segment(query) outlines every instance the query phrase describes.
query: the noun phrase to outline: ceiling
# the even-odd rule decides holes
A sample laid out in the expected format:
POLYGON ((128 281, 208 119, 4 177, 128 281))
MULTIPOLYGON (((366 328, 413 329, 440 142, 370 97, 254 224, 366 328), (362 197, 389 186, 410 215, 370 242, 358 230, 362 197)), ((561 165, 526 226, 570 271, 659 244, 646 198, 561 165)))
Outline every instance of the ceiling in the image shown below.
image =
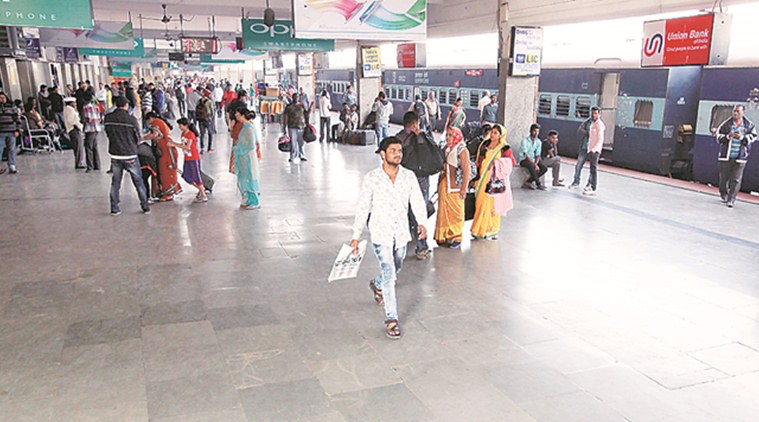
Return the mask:
MULTIPOLYGON (((166 0, 162 2, 147 0, 92 0, 95 19, 102 21, 127 21, 131 17, 137 35, 149 39, 153 38, 162 39, 165 35, 165 26, 160 20, 163 15, 162 3, 167 5, 167 14, 173 17, 167 27, 174 37, 179 33, 179 13, 184 16, 184 34, 206 36, 210 33, 211 17, 215 17, 216 35, 228 41, 241 34, 241 16, 261 17, 266 6, 266 0, 166 0)), ((516 25, 544 25, 571 23, 701 9, 711 9, 715 2, 706 0, 513 0, 509 2, 509 23, 516 25)), ((503 0, 428 0, 428 37, 435 38, 497 32, 497 6, 503 0)), ((269 0, 278 19, 290 19, 291 0, 269 0)), ((754 2, 758 0, 722 0, 723 5, 754 2)), ((338 47, 352 45, 354 41, 338 42, 338 47)))

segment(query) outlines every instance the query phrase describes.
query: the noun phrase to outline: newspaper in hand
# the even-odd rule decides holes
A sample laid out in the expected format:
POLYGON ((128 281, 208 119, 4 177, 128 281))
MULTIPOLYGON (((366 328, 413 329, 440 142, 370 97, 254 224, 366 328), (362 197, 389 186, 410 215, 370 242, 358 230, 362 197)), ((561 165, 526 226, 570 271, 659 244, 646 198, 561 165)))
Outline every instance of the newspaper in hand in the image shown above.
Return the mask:
POLYGON ((343 244, 334 263, 330 274, 328 280, 330 282, 343 279, 356 278, 362 261, 365 255, 367 243, 366 241, 360 241, 358 251, 355 255, 352 249, 349 245, 343 244))

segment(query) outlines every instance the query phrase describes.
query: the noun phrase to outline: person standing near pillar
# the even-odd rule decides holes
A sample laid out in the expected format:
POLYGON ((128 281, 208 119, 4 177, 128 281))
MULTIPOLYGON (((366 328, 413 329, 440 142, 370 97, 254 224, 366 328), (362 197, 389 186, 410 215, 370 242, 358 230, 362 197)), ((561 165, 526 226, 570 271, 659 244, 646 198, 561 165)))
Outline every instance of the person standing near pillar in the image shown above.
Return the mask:
POLYGON ((376 303, 384 306, 385 314, 386 336, 391 339, 400 339, 402 334, 399 324, 395 291, 396 278, 401 269, 406 254, 407 244, 411 239, 408 229, 408 221, 409 207, 418 223, 419 239, 426 239, 426 210, 420 189, 414 173, 401 166, 403 152, 400 138, 388 137, 381 141, 378 151, 382 159, 381 166, 369 172, 364 178, 359 196, 353 228, 353 236, 350 245, 354 252, 358 252, 360 239, 366 225, 368 224, 374 251, 380 264, 381 274, 368 283, 376 303))
POLYGON ((375 129, 377 136, 377 142, 379 142, 383 139, 388 136, 389 120, 393 113, 393 104, 387 100, 384 92, 380 91, 372 107, 372 111, 376 113, 376 125, 375 129))
POLYGON ((331 101, 330 96, 326 90, 323 90, 319 98, 320 129, 319 128, 320 135, 319 142, 323 142, 325 135, 329 141, 329 132, 331 124, 331 109, 330 111, 331 101))
POLYGON ((101 125, 102 117, 99 107, 95 103, 92 94, 88 92, 85 95, 85 105, 83 111, 85 140, 84 145, 86 161, 86 172, 94 171, 100 171, 100 162, 97 141, 99 133, 103 130, 101 125))
MULTIPOLYGON (((10 174, 15 174, 17 171, 15 164, 17 142, 16 140, 20 133, 20 110, 10 101, 5 93, 0 92, 0 158, 2 156, 7 144, 8 148, 8 170, 10 174)), ((0 169, 0 174, 5 173, 5 169, 0 169)))
POLYGON ((66 130, 70 141, 70 145, 73 150, 75 158, 75 169, 81 169, 85 168, 84 161, 84 141, 82 133, 83 129, 79 113, 76 108, 77 99, 73 97, 68 97, 64 99, 65 107, 63 116, 66 130))
POLYGON ((719 187, 721 199, 730 209, 734 206, 737 195, 740 191, 744 171, 753 143, 757 137, 756 125, 745 117, 745 106, 740 104, 733 107, 732 117, 721 124, 717 131, 717 140, 720 145, 719 162, 719 187))

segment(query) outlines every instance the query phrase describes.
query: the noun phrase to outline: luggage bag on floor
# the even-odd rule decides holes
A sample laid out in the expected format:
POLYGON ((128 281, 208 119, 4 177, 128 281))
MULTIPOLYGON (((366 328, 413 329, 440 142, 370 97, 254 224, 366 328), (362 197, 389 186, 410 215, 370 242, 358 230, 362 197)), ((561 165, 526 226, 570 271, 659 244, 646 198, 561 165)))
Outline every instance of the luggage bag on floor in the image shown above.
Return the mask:
POLYGON ((209 193, 213 191, 213 188, 215 183, 215 179, 201 170, 200 174, 201 176, 201 180, 206 191, 210 192, 209 193))
POLYGON ((376 138, 376 133, 372 130, 355 130, 350 134, 348 139, 348 143, 352 145, 363 145, 361 146, 369 145, 373 145, 377 143, 376 138))

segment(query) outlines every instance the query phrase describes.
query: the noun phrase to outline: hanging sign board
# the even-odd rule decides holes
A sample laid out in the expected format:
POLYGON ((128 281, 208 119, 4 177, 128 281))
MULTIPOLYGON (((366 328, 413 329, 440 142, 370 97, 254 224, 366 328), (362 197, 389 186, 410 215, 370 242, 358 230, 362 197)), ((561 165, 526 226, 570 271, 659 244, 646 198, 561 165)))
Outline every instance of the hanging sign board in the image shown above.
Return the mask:
POLYGON ((0 5, 0 25, 7 26, 21 26, 54 28, 93 29, 93 16, 90 0, 1 0, 0 5))
POLYGON ((726 61, 729 44, 729 29, 731 21, 730 15, 722 14, 707 14, 682 18, 644 22, 643 45, 641 55, 641 67, 722 64, 726 61))
POLYGON ((111 64, 112 76, 115 78, 132 78, 132 62, 115 62, 111 64))
POLYGON ((293 12, 296 36, 303 38, 386 40, 425 40, 427 32, 427 0, 394 0, 390 1, 376 0, 365 1, 349 0, 293 0, 293 12))
POLYGON ((538 27, 511 27, 511 55, 509 61, 509 76, 539 76, 541 68, 543 37, 543 29, 538 27))
POLYGON ((380 48, 376 46, 370 47, 362 47, 361 50, 362 68, 363 78, 378 78, 382 76, 380 48))
POLYGON ((57 47, 56 50, 56 61, 58 62, 75 63, 79 61, 78 52, 76 48, 62 47, 57 47))
POLYGON ((220 43, 218 39, 213 37, 183 37, 181 40, 182 52, 185 53, 215 54, 219 52, 220 48, 220 43))
POLYGON ((81 55, 98 56, 121 57, 132 57, 141 58, 145 56, 144 43, 142 38, 134 38, 133 43, 134 48, 125 50, 106 48, 80 48, 79 51, 81 55))
POLYGON ((67 29, 40 29, 40 39, 42 44, 46 46, 71 47, 98 49, 131 50, 135 49, 132 23, 126 22, 98 22, 92 30, 86 31, 67 29))
POLYGON ((291 20, 276 20, 274 24, 270 27, 264 24, 263 19, 242 19, 243 37, 243 42, 245 49, 260 50, 297 51, 334 51, 334 40, 316 39, 307 39, 295 38, 294 35, 291 20))
POLYGON ((39 38, 24 38, 23 40, 24 44, 24 48, 25 54, 27 58, 34 58, 32 59, 40 58, 41 54, 41 46, 39 38))

